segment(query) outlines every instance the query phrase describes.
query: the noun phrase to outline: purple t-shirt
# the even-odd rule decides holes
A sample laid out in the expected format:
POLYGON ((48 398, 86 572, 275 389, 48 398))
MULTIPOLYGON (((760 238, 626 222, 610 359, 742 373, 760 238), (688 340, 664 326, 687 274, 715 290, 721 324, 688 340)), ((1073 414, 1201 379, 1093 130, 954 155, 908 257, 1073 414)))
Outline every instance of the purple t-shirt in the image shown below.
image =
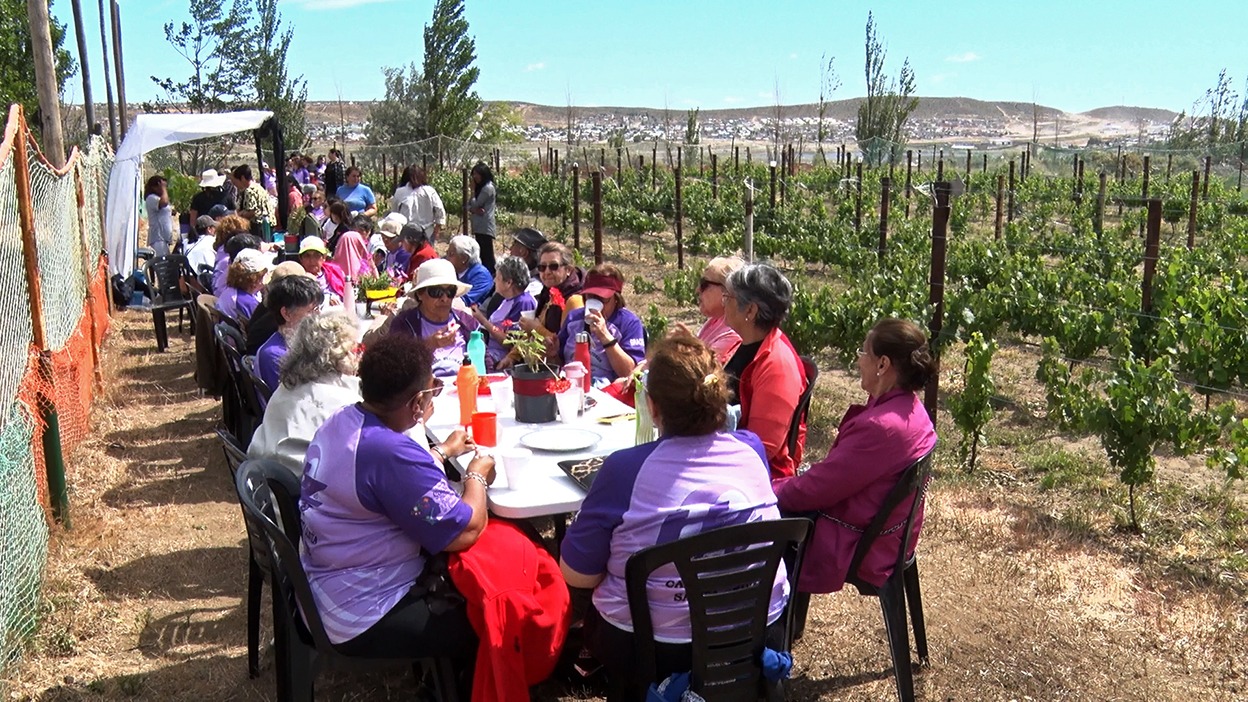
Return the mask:
MULTIPOLYGON (((607 329, 612 338, 617 339, 621 348, 637 363, 645 359, 645 340, 642 322, 635 314, 626 308, 621 307, 607 320, 607 329)), ((587 330, 585 319, 586 309, 582 307, 569 312, 565 323, 559 334, 558 341, 563 363, 571 362, 574 358, 576 333, 587 330)), ((606 351, 596 337, 590 333, 591 374, 595 387, 618 379, 617 375, 612 368, 607 358, 606 351)))
POLYGON ((250 319, 260 301, 258 293, 250 293, 242 292, 232 287, 227 286, 218 298, 216 306, 218 311, 223 315, 245 322, 250 319))
MULTIPOLYGON (((526 291, 510 299, 504 299, 498 307, 489 317, 491 323, 496 326, 504 326, 504 322, 518 323, 521 317, 521 312, 536 309, 536 301, 530 293, 526 291)), ((491 335, 487 344, 486 355, 488 368, 493 369, 499 361, 508 354, 508 349, 503 343, 496 341, 491 335)))
POLYGON ((285 338, 280 331, 276 331, 257 350, 255 366, 257 375, 263 380, 271 391, 276 391, 280 381, 280 361, 286 354, 288 350, 285 338))
MULTIPOLYGON (((633 631, 625 581, 625 569, 628 558, 643 549, 718 527, 781 518, 771 486, 765 450, 759 437, 745 430, 690 437, 672 437, 615 452, 606 459, 562 544, 561 558, 575 571, 589 575, 605 573, 605 578, 594 590, 593 603, 605 620, 624 630, 633 631)), ((691 641, 690 621, 682 583, 674 567, 669 565, 653 572, 647 588, 656 641, 679 643, 691 641)), ((767 622, 777 621, 788 598, 787 575, 782 563, 775 577, 767 622)))
POLYGON ((438 323, 427 320, 420 312, 418 308, 412 308, 397 315, 391 323, 389 333, 413 336, 419 339, 423 339, 445 330, 453 323, 458 325, 458 332, 453 343, 445 347, 433 349, 433 374, 438 377, 455 376, 467 352, 467 340, 469 332, 479 327, 477 321, 467 312, 453 310, 447 322, 438 323))
POLYGON ((300 498, 303 529, 300 556, 330 641, 337 643, 349 641, 372 627, 407 594, 426 563, 421 551, 440 553, 466 528, 472 517, 472 508, 463 503, 429 453, 413 440, 384 426, 377 417, 354 404, 340 409, 317 431, 307 451, 300 498))
POLYGON ((222 247, 216 250, 212 283, 214 296, 220 297, 226 289, 226 284, 228 269, 230 262, 230 258, 223 245, 222 247))

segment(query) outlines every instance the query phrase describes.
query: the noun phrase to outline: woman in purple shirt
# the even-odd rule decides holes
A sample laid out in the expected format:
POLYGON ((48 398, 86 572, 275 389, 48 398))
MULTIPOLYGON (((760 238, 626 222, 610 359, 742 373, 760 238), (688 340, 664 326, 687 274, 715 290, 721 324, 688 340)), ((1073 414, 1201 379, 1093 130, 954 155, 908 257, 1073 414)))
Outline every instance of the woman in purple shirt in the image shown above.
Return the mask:
POLYGON ((624 275, 616 266, 605 264, 590 269, 581 292, 586 306, 569 312, 563 328, 559 331, 557 351, 563 363, 574 360, 576 334, 583 331, 589 334, 591 362, 591 375, 595 386, 599 387, 631 373, 637 364, 645 358, 645 338, 643 326, 639 317, 626 307, 623 295, 624 275))
POLYGON ((502 298, 502 303, 488 316, 478 307, 473 307, 473 315, 488 336, 486 355, 486 366, 489 371, 499 370, 509 367, 513 359, 508 357, 509 348, 506 344, 506 336, 509 330, 520 330, 519 323, 522 312, 536 310, 536 300, 526 289, 530 279, 527 263, 519 257, 508 256, 499 263, 495 275, 495 290, 502 298))
POLYGON ((266 274, 273 268, 272 255, 263 253, 257 249, 248 248, 240 251, 228 268, 226 286, 216 304, 217 310, 224 316, 230 317, 245 325, 254 312, 260 301, 260 296, 266 274))
POLYGON ((339 409, 316 433, 307 451, 301 489, 302 538, 301 559, 329 638, 346 655, 366 656, 401 650, 405 656, 450 656, 464 661, 475 651, 476 637, 462 605, 443 610, 413 587, 426 572, 426 554, 465 550, 476 542, 487 523, 486 487, 494 478, 494 459, 478 454, 467 467, 462 496, 452 488, 434 456, 460 456, 476 448, 464 433, 457 431, 442 444, 426 448, 404 434, 432 415, 433 399, 443 387, 432 377, 430 351, 410 337, 390 336, 368 348, 358 363, 362 402, 339 409))
MULTIPOLYGON (((887 318, 873 326, 857 356, 862 386, 869 396, 865 405, 851 405, 842 420, 836 439, 825 458, 800 475, 772 482, 782 509, 788 512, 819 513, 798 586, 802 593, 828 593, 842 589, 852 557, 863 531, 873 518, 905 469, 933 449, 937 439, 931 420, 917 393, 937 369, 923 331, 912 322, 887 318)), ((891 573, 903 536, 895 529, 880 536, 862 562, 859 575, 868 582, 880 586, 891 573)), ((886 522, 886 529, 904 521, 913 501, 901 502, 886 522)), ((913 530, 912 543, 916 543, 923 519, 921 506, 913 530)))
MULTIPOLYGON (((725 377, 713 351, 685 330, 658 341, 648 362, 647 402, 661 437, 658 441, 619 451, 607 457, 562 544, 561 568, 570 587, 593 588, 593 608, 586 614, 584 629, 587 648, 607 667, 611 691, 608 700, 628 699, 628 691, 651 682, 632 679, 639 667, 633 657, 632 624, 625 583, 625 566, 630 556, 643 549, 713 528, 781 517, 771 488, 765 451, 758 437, 748 432, 724 432, 728 391, 725 377)), ((669 566, 653 572, 648 588, 651 617, 657 642, 659 679, 690 669, 691 637, 689 612, 675 567, 669 566)), ((787 574, 782 566, 775 576, 767 621, 782 630, 781 615, 788 598, 787 574)), ((773 646, 780 645, 780 631, 773 631, 773 646)))
POLYGON ((433 352, 432 366, 434 375, 440 377, 455 376, 467 352, 467 341, 469 332, 478 328, 478 323, 460 302, 460 309, 455 309, 457 300, 470 287, 457 281, 452 264, 444 259, 433 259, 422 264, 417 270, 416 281, 413 293, 415 303, 389 320, 378 330, 378 334, 365 336, 366 345, 379 334, 400 335, 418 338, 433 352))

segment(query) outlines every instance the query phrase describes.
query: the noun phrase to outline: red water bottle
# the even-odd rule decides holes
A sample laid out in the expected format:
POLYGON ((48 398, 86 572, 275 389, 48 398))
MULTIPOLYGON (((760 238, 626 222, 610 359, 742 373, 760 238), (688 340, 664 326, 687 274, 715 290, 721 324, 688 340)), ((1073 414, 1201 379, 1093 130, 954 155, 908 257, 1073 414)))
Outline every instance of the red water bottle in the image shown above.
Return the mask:
POLYGON ((575 342, 574 360, 584 365, 585 372, 582 383, 582 388, 584 393, 588 393, 592 386, 592 377, 591 358, 589 340, 589 334, 583 331, 576 333, 575 342))

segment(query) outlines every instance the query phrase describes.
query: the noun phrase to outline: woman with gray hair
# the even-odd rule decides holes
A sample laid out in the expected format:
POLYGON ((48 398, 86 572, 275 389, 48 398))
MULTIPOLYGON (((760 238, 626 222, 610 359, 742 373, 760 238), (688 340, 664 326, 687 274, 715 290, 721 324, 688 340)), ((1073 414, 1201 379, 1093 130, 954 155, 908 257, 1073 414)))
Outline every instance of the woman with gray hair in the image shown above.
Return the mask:
POLYGON ((791 456, 787 444, 789 428, 800 398, 808 383, 802 361, 780 326, 788 312, 792 301, 792 284, 775 268, 766 264, 751 264, 737 269, 726 277, 723 294, 725 322, 741 337, 741 344, 725 365, 733 402, 740 405, 741 416, 737 427, 756 433, 763 442, 773 479, 791 477, 800 461, 805 437, 805 423, 799 426, 797 449, 791 456))
POLYGON ((474 316, 489 337, 486 352, 487 370, 494 371, 509 368, 515 360, 508 355, 509 348, 506 342, 506 334, 513 329, 518 330, 522 312, 536 310, 537 304, 535 299, 526 289, 530 280, 527 262, 520 257, 508 256, 498 264, 494 280, 495 289, 503 300, 488 317, 478 306, 473 308, 474 316))
POLYGON ((300 477, 303 473, 305 454, 316 431, 337 410, 361 400, 356 372, 359 358, 357 322, 343 312, 310 316, 300 322, 289 343, 289 349, 281 361, 281 383, 269 401, 262 424, 256 432, 248 449, 248 458, 274 458, 300 477))
POLYGON ((462 234, 451 238, 445 258, 452 263, 459 281, 471 287, 462 297, 466 305, 471 306, 484 303, 493 292, 493 275, 481 262, 481 248, 477 241, 471 237, 462 234))

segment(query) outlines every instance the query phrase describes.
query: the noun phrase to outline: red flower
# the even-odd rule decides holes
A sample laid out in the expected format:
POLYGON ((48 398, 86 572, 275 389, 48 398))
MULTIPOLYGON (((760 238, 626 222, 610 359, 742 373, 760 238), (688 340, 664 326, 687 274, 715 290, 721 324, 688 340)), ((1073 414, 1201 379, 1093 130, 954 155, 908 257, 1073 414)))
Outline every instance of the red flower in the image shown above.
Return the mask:
POLYGON ((555 288, 550 288, 550 293, 549 297, 550 301, 550 305, 563 309, 566 303, 565 299, 559 289, 555 288))
POLYGON ((506 330, 510 329, 511 327, 516 326, 516 321, 508 319, 504 319, 499 326, 506 330))
POLYGON ((559 378, 557 379, 552 379, 547 381, 547 392, 551 394, 556 394, 564 392, 571 389, 571 383, 568 379, 559 378))

